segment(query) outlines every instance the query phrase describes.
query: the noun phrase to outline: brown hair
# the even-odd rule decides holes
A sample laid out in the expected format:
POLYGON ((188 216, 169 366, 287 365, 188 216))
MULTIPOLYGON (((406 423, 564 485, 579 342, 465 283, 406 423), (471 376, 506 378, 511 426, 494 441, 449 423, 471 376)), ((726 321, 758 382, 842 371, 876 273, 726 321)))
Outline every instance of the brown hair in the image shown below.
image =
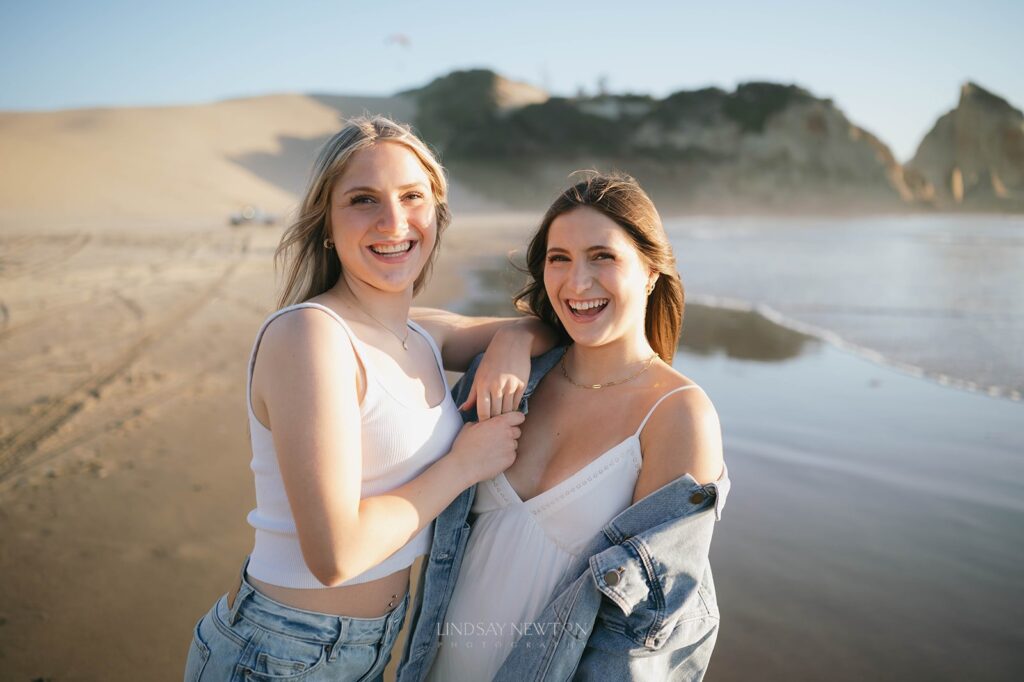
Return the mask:
POLYGON ((684 291, 670 244, 654 204, 635 179, 627 175, 594 173, 563 192, 549 208, 527 249, 526 266, 531 281, 515 297, 516 306, 520 311, 534 314, 568 337, 547 295, 543 282, 549 229, 556 218, 580 207, 588 207, 598 211, 614 221, 626 232, 648 267, 659 275, 647 301, 645 325, 646 336, 651 346, 665 362, 671 363, 675 353, 681 329, 684 307, 684 291))
POLYGON ((335 251, 324 248, 324 240, 330 237, 330 205, 332 188, 345 171, 354 153, 378 143, 400 144, 416 155, 428 175, 435 204, 435 218, 437 222, 437 239, 426 264, 414 283, 414 293, 418 293, 429 276, 441 242, 441 235, 450 222, 451 216, 447 202, 447 182, 443 169, 430 149, 408 127, 381 116, 353 118, 324 144, 318 154, 296 218, 284 233, 275 253, 275 262, 286 270, 285 282, 279 302, 281 307, 304 301, 325 292, 337 282, 341 274, 341 262, 335 251))

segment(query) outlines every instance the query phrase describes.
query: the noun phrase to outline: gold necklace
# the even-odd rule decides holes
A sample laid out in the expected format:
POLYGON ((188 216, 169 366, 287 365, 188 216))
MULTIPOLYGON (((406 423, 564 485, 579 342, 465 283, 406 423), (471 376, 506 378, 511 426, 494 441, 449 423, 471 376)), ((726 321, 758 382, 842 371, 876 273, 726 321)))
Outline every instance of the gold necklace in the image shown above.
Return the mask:
POLYGON ((649 369, 653 364, 655 359, 659 357, 657 353, 648 358, 645 362, 644 366, 637 372, 628 378, 597 384, 586 385, 578 383, 571 378, 568 373, 565 364, 565 358, 567 354, 563 354, 560 364, 563 376, 573 385, 585 389, 599 389, 629 382, 636 379, 649 369))
POLYGON ((400 336, 389 327, 383 323, 371 314, 357 302, 353 295, 352 302, 359 310, 365 314, 400 341, 404 350, 408 351, 408 347, 407 343, 410 331, 407 325, 406 327, 406 333, 404 338, 400 336))

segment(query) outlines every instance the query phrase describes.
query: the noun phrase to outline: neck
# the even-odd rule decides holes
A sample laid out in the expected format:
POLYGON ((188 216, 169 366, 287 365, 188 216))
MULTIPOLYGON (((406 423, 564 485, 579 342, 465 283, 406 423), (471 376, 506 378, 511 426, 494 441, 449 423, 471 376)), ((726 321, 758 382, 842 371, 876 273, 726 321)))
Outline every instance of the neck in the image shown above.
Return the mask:
POLYGON ((380 290, 354 278, 350 279, 343 273, 338 282, 331 290, 342 301, 351 305, 365 314, 369 311, 373 318, 393 330, 403 330, 406 326, 412 300, 412 287, 400 292, 393 293, 380 290))
POLYGON ((575 343, 567 350, 565 361, 567 370, 575 381, 582 384, 598 384, 620 380, 639 368, 655 354, 646 338, 642 335, 638 338, 624 339, 600 346, 584 346, 575 343))

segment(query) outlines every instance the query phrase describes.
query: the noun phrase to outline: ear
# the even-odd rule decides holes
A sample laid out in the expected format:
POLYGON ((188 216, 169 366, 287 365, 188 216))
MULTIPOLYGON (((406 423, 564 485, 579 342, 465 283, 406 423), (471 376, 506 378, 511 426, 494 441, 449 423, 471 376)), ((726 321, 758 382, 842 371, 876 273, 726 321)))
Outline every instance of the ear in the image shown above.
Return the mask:
POLYGON ((656 272, 652 272, 649 277, 647 286, 646 290, 648 295, 652 293, 660 274, 656 272))

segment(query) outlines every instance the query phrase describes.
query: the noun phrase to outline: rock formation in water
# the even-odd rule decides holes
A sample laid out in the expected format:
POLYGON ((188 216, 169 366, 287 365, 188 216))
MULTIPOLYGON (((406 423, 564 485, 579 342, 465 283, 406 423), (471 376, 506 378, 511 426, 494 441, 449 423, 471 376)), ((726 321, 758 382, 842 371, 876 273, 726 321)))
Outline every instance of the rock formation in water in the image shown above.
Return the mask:
POLYGON ((962 86, 958 106, 940 118, 921 142, 914 157, 906 166, 905 176, 915 195, 942 208, 961 206, 966 208, 1024 210, 1024 115, 1006 101, 974 83, 968 82, 962 86))

